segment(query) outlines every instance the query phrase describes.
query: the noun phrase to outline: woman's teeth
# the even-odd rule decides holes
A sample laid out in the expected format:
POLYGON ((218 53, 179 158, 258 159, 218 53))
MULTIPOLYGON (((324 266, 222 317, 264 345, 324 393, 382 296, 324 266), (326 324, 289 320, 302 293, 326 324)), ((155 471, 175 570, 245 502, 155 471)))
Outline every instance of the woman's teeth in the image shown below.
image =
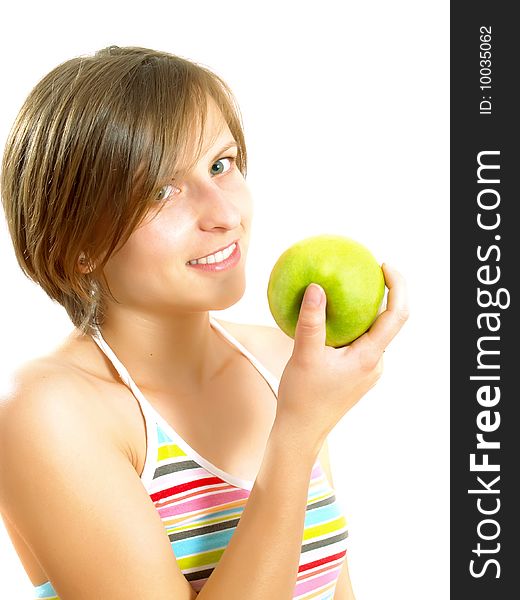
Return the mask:
POLYGON ((236 243, 233 243, 227 248, 214 254, 198 259, 189 261, 189 264, 210 264, 217 263, 221 262, 229 257, 233 252, 236 247, 236 243))

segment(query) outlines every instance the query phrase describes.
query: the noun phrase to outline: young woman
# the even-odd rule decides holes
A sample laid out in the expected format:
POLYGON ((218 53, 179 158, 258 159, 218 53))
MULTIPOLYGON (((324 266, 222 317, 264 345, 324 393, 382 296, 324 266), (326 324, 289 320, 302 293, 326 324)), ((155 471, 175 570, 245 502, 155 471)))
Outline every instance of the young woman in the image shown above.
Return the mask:
POLYGON ((376 383, 381 371, 383 351, 406 319, 405 285, 397 271, 383 267, 389 292, 387 306, 368 333, 346 348, 325 347, 325 295, 318 285, 306 289, 294 342, 276 328, 218 321, 208 313, 234 305, 244 294, 246 260, 253 208, 246 182, 246 150, 238 109, 226 84, 208 69, 176 56, 146 49, 110 47, 91 56, 73 59, 57 67, 36 86, 22 108, 6 146, 2 175, 2 200, 18 260, 24 272, 65 308, 76 328, 55 351, 19 368, 0 407, 0 507, 4 522, 38 598, 84 599, 201 600, 353 599, 346 561, 346 519, 335 497, 327 457, 326 436, 345 413, 376 383))

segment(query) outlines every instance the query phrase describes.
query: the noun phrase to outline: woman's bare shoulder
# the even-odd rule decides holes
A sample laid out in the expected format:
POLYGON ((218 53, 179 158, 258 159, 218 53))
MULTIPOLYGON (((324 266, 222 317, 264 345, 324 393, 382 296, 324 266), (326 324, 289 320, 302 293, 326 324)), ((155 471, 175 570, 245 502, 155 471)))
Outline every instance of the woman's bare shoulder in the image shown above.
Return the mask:
POLYGON ((97 399, 102 395, 102 384, 113 381, 110 371, 96 345, 89 336, 81 334, 76 328, 67 336, 48 348, 45 353, 31 356, 24 362, 14 367, 0 379, 0 408, 15 411, 31 402, 36 410, 38 403, 65 403, 69 406, 84 406, 85 411, 107 404, 97 399))
POLYGON ((3 376, 1 384, 0 395, 4 409, 8 406, 11 411, 18 405, 21 396, 28 397, 35 399, 43 392, 50 389, 59 392, 64 386, 77 385, 81 388, 86 384, 85 378, 80 377, 74 369, 50 355, 33 358, 16 366, 3 376))
POLYGON ((0 434, 23 437, 25 431, 37 431, 44 427, 49 428, 48 434, 52 435, 52 427, 66 427, 74 421, 75 426, 83 422, 99 423, 100 430, 107 427, 110 412, 105 409, 99 397, 99 391, 86 374, 72 364, 68 364, 57 355, 51 354, 44 356, 35 357, 17 366, 2 377, 0 385, 0 434))
POLYGON ((288 336, 278 328, 266 325, 236 323, 218 319, 216 320, 249 351, 255 356, 278 378, 280 378, 287 363, 292 354, 294 343, 293 339, 288 336))

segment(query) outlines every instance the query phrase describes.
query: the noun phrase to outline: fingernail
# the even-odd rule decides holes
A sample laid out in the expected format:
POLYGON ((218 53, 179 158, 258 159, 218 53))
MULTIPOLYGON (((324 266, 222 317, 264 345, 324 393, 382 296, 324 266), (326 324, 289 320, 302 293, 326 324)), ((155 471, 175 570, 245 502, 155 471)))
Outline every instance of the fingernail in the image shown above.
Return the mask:
POLYGON ((309 306, 313 307, 317 307, 320 305, 323 295, 323 290, 319 285, 312 283, 307 288, 304 297, 304 303, 309 306))

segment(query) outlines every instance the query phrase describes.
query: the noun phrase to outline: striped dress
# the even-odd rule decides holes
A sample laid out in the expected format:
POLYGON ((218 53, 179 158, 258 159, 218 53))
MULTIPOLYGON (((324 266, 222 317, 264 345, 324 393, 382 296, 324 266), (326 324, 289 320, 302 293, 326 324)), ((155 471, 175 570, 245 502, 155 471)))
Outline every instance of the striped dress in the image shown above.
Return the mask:
MULTIPOLYGON (((238 478, 220 469, 201 456, 186 443, 144 397, 121 362, 98 332, 94 340, 111 361, 122 380, 132 391, 140 405, 146 424, 147 446, 145 463, 141 479, 162 520, 180 569, 195 591, 199 592, 222 556, 238 524, 254 482, 238 478)), ((346 554, 347 522, 318 459, 314 465, 310 480, 299 566, 293 598, 300 600, 333 600, 336 583, 346 554)), ((277 395, 279 381, 242 345, 214 319, 210 317, 212 327, 249 359, 277 395)), ((59 600, 50 581, 35 587, 34 599, 59 600)))

